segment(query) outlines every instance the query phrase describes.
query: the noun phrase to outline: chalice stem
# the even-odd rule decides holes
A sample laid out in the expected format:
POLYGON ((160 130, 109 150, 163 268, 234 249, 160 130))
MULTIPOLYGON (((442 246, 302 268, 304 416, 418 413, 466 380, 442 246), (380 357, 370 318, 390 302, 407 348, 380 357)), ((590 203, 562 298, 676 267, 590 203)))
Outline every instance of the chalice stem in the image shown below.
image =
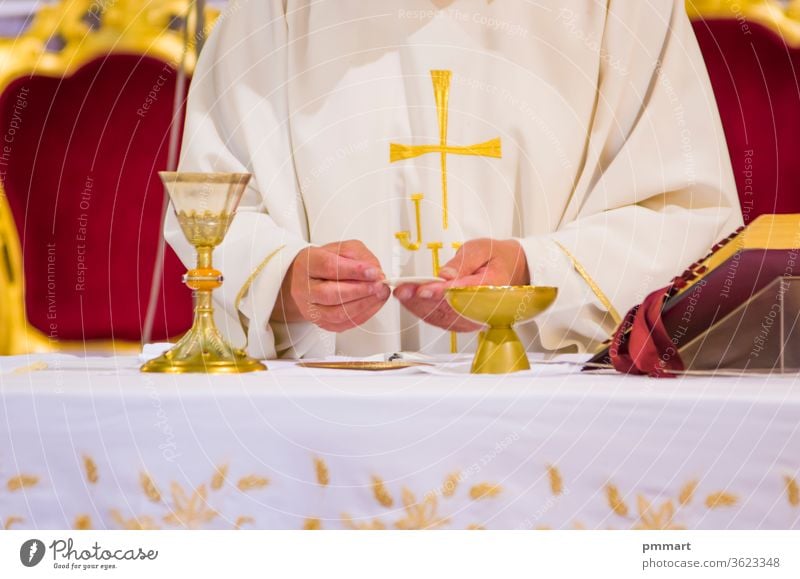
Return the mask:
POLYGON ((212 293, 210 290, 196 290, 194 294, 194 321, 193 325, 202 335, 206 335, 210 332, 216 332, 215 322, 213 316, 214 308, 213 310, 212 293))
MULTIPOLYGON (((213 316, 214 311, 213 306, 212 293, 213 289, 204 283, 202 287, 194 287, 194 326, 201 334, 206 335, 208 331, 216 332, 215 322, 213 316)), ((213 247, 205 246, 197 247, 197 271, 204 272, 210 272, 214 271, 212 264, 213 247)), ((193 287, 191 279, 192 272, 188 273, 187 285, 193 287)), ((219 287, 221 282, 211 284, 215 287, 219 287)))
POLYGON ((214 321, 213 290, 219 288, 222 284, 222 277, 219 271, 213 268, 212 262, 213 246, 197 246, 197 265, 196 269, 188 271, 185 280, 187 286, 193 290, 194 306, 194 321, 190 334, 194 336, 190 339, 199 345, 204 355, 212 354, 226 356, 234 356, 233 350, 222 337, 214 321))

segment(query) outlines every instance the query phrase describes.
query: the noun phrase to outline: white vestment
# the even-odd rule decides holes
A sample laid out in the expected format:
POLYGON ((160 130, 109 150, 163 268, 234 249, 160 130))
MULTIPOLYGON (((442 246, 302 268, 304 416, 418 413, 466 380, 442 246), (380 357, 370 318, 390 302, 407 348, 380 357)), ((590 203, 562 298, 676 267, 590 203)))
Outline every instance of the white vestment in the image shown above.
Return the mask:
MULTIPOLYGON (((411 317, 393 297, 369 323, 341 334, 330 334, 309 323, 272 325, 269 320, 284 274, 301 248, 348 239, 361 239, 380 261, 387 275, 431 275, 432 243, 441 242, 441 264, 454 255, 453 244, 475 238, 518 239, 524 248, 533 284, 559 287, 559 299, 543 317, 519 330, 531 348, 591 350, 608 337, 620 315, 704 253, 718 239, 740 224, 739 207, 719 116, 704 64, 681 0, 567 0, 535 2, 508 0, 369 0, 241 0, 222 15, 204 49, 191 86, 181 161, 182 171, 250 172, 254 176, 226 240, 213 256, 226 281, 216 295, 220 326, 233 341, 243 343, 240 321, 247 330, 250 353, 259 357, 353 355, 406 350, 448 351, 448 334, 411 317), (390 145, 442 145, 439 115, 446 108, 446 146, 461 147, 500 139, 502 156, 465 155, 454 149, 446 155, 448 228, 443 225, 442 149, 390 163, 390 145), (394 234, 407 230, 416 242, 416 212, 410 197, 420 192, 422 243, 417 252, 403 248, 394 234), (435 101, 431 71, 451 71, 447 103, 435 101)), ((170 212, 166 230, 168 241, 188 266, 195 258, 170 212)), ((461 349, 473 347, 473 334, 460 337, 461 349)))

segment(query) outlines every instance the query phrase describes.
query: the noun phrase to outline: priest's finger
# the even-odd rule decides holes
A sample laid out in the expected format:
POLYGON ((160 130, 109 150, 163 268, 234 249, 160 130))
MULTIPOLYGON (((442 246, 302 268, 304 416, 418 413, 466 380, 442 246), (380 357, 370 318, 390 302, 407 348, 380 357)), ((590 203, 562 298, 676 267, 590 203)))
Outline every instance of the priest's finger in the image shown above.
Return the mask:
POLYGON ((475 331, 481 328, 481 326, 460 316, 446 304, 441 304, 421 318, 427 323, 450 331, 461 332, 466 332, 475 331))
POLYGON ((359 240, 347 240, 326 245, 325 248, 331 248, 331 250, 342 256, 350 259, 368 262, 380 268, 380 263, 376 256, 368 249, 364 243, 359 240))
POLYGON ((313 319, 316 324, 326 330, 339 332, 354 328, 362 324, 372 317, 384 304, 386 299, 375 296, 372 296, 343 305, 335 306, 325 306, 313 304, 310 307, 313 312, 313 319))
POLYGON ((490 239, 477 239, 469 241, 460 247, 455 256, 440 269, 439 276, 449 280, 471 274, 483 267, 487 265, 492 255, 492 250, 497 241, 490 239))
POLYGON ((457 278, 448 283, 446 287, 467 287, 476 286, 499 285, 508 285, 508 281, 506 277, 495 273, 487 269, 482 269, 475 273, 462 277, 457 278))
POLYGON ((469 332, 479 330, 481 326, 460 316, 445 302, 441 302, 431 309, 426 310, 423 314, 419 316, 422 320, 429 324, 449 331, 462 332, 469 332))
POLYGON ((321 249, 317 251, 310 252, 307 265, 309 277, 326 280, 374 281, 378 281, 382 276, 380 268, 371 263, 349 259, 327 250, 321 249))
POLYGON ((465 277, 461 277, 445 282, 436 282, 415 286, 413 291, 417 297, 428 300, 432 299, 439 300, 444 299, 447 289, 454 287, 463 287, 483 285, 504 285, 504 282, 499 282, 497 276, 489 274, 485 268, 481 268, 477 273, 465 277))
POLYGON ((381 282, 348 282, 312 280, 308 296, 309 302, 313 304, 331 306, 348 303, 368 297, 373 296, 381 298, 388 298, 389 290, 387 286, 381 282))
POLYGON ((412 298, 422 286, 417 284, 407 283, 399 285, 395 288, 393 292, 394 296, 400 300, 400 301, 404 301, 412 298))
POLYGON ((356 325, 354 327, 360 326, 373 317, 385 305, 388 295, 386 298, 366 299, 356 307, 355 303, 346 304, 344 307, 350 317, 351 322, 356 325))
POLYGON ((431 299, 435 299, 439 300, 444 298, 446 289, 449 287, 449 283, 437 282, 432 283, 423 284, 416 287, 415 294, 418 298, 430 300, 431 299))
POLYGON ((402 304, 406 309, 419 318, 432 325, 445 329, 460 332, 465 332, 477 330, 480 326, 458 315, 449 305, 445 300, 439 299, 424 299, 414 296, 408 299, 399 298, 402 304))

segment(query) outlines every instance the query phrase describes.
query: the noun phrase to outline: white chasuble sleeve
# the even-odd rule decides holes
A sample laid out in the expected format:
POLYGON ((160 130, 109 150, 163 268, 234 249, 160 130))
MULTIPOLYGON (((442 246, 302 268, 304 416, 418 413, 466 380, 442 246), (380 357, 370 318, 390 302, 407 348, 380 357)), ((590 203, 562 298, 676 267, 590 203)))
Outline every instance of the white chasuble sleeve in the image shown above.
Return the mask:
MULTIPOLYGON (((235 3, 221 16, 201 55, 189 94, 180 169, 184 171, 219 172, 250 172, 253 176, 226 239, 214 252, 214 262, 225 278, 223 286, 215 292, 217 318, 221 331, 237 345, 244 341, 243 329, 247 330, 248 352, 262 358, 299 355, 295 348, 319 342, 311 324, 270 324, 269 320, 285 274, 298 252, 308 245, 306 218, 295 175, 288 127, 289 117, 286 92, 287 60, 285 13, 282 0, 255 0, 235 3)), ((171 209, 164 229, 167 240, 186 266, 192 266, 195 254, 181 233, 171 209)))
POLYGON ((706 252, 715 241, 741 224, 739 204, 719 115, 704 63, 681 0, 651 3, 627 0, 610 0, 600 56, 596 106, 590 125, 582 167, 576 176, 574 189, 558 228, 552 233, 521 238, 534 284, 558 286, 560 294, 555 305, 538 320, 539 340, 545 349, 575 348, 591 351, 608 338, 626 311, 706 252))

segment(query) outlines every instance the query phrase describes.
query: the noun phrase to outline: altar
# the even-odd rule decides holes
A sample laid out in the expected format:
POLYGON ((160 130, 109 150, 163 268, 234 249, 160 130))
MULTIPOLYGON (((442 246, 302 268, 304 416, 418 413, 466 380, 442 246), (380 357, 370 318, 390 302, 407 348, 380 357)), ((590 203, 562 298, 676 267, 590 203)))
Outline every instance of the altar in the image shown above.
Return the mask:
POLYGON ((645 529, 800 529, 800 380, 797 375, 746 376, 687 376, 658 380, 606 372, 581 372, 581 357, 565 356, 543 363, 534 357, 532 370, 509 375, 470 375, 468 358, 453 358, 388 373, 303 368, 290 361, 269 361, 269 371, 238 375, 163 375, 139 373, 140 356, 88 357, 51 354, 0 358, 0 526, 15 529, 645 529))

